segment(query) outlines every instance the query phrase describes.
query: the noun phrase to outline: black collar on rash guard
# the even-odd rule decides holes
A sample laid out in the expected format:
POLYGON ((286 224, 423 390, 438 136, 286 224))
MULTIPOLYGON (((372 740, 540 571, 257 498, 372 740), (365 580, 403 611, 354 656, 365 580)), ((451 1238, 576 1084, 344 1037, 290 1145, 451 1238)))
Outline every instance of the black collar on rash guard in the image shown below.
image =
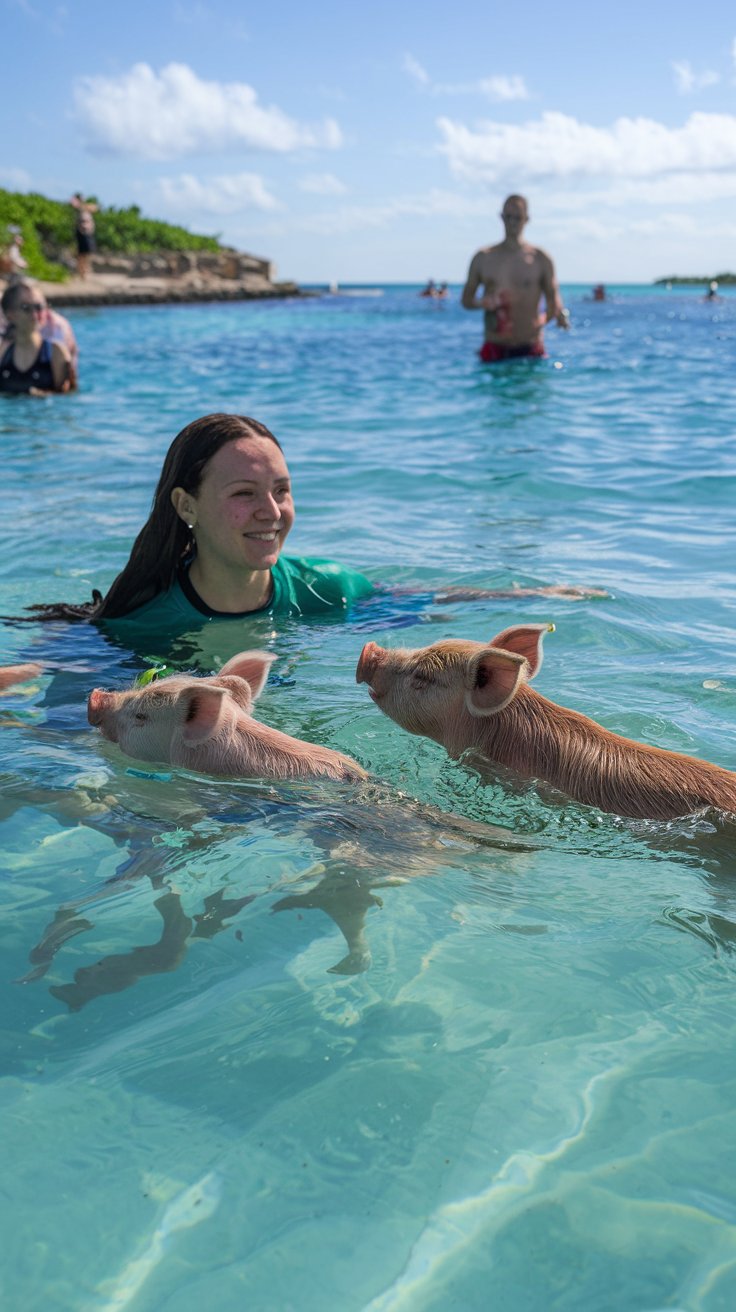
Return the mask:
POLYGON ((255 609, 238 612, 221 611, 213 609, 206 604, 196 591, 189 578, 189 568, 191 561, 180 566, 177 577, 179 584, 186 599, 198 612, 209 618, 238 619, 260 614, 267 612, 271 605, 273 598, 274 586, 271 578, 271 588, 268 600, 264 606, 255 609))

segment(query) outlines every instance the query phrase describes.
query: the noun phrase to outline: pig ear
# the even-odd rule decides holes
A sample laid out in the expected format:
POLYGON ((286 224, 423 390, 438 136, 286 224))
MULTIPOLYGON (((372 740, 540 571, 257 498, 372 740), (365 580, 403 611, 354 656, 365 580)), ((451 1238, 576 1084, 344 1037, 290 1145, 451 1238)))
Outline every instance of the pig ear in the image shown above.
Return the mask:
POLYGON ((245 680, 250 687, 253 700, 257 699, 265 685, 271 665, 276 658, 274 654, 255 650, 240 653, 229 660, 219 672, 218 678, 223 675, 235 675, 245 680))
POLYGON ((223 716, 225 700, 228 695, 227 690, 208 683, 201 682, 197 687, 187 688, 181 694, 178 700, 179 709, 182 713, 181 731, 184 741, 189 744, 201 743, 214 734, 223 716))
POLYGON ((529 624, 506 629, 491 640, 490 646, 520 655, 528 662, 528 669, 525 676, 529 681, 536 675, 541 667, 543 658, 542 641, 545 633, 554 631, 554 624, 529 624))
POLYGON ((490 647, 481 651, 469 661, 466 679, 465 706, 473 716, 493 715, 505 708, 512 699, 525 672, 526 662, 524 656, 490 647))

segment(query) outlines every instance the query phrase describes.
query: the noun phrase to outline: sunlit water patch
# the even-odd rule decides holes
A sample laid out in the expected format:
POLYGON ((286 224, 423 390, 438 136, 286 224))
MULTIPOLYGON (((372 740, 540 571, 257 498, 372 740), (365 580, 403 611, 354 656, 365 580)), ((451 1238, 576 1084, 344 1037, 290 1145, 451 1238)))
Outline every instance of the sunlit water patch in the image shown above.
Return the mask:
POLYGON ((82 389, 76 397, 0 405, 7 508, 0 524, 0 611, 11 616, 33 601, 82 600, 113 579, 143 521, 168 442, 187 421, 218 408, 254 415, 275 429, 293 470, 299 516, 289 546, 295 553, 332 556, 416 594, 375 598, 342 622, 227 624, 180 636, 172 650, 153 635, 117 639, 83 627, 4 624, 4 660, 40 658, 42 678, 2 702, 5 1016, 0 1044, 5 1143, 3 1303, 26 1309, 157 1309, 485 1309, 493 1305, 531 1309, 731 1309, 736 1297, 736 1205, 728 1147, 736 1134, 733 1020, 736 973, 736 863, 733 826, 711 817, 637 824, 574 805, 547 787, 459 761, 385 720, 353 676, 363 642, 416 646, 443 636, 488 638, 517 619, 555 622, 538 688, 621 733, 735 767, 736 663, 734 558, 736 297, 707 306, 697 292, 615 288, 602 306, 569 287, 572 333, 548 332, 549 360, 483 368, 476 359, 480 317, 388 287, 380 297, 335 296, 287 303, 70 311, 82 350, 82 389), (218 781, 129 761, 86 724, 85 699, 92 685, 122 687, 155 658, 206 671, 245 646, 269 647, 278 658, 258 712, 269 724, 353 754, 372 774, 367 786, 218 781), (610 596, 588 602, 546 598, 436 604, 434 588, 508 585, 598 585, 610 596))

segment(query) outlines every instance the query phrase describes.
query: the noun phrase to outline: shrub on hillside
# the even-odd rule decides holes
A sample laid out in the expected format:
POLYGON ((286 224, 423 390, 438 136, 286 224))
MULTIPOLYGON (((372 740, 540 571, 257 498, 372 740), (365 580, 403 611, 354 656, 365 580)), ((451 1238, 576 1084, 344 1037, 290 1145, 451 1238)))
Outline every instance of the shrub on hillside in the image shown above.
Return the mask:
MULTIPOLYGON (((23 237, 23 255, 27 261, 29 274, 45 281, 64 281, 70 271, 59 261, 64 250, 75 250, 75 213, 68 203, 51 200, 37 193, 16 193, 0 189, 0 244, 9 223, 17 225, 23 237)), ((167 250, 217 250, 221 247, 217 238, 192 234, 180 226, 142 217, 138 206, 133 205, 123 209, 101 208, 95 217, 98 250, 129 254, 167 250)))
POLYGON ((163 250, 204 250, 217 251, 221 246, 216 238, 191 234, 184 227, 141 217, 139 207, 134 205, 124 209, 109 208, 100 211, 95 217, 98 249, 125 253, 152 252, 163 250))

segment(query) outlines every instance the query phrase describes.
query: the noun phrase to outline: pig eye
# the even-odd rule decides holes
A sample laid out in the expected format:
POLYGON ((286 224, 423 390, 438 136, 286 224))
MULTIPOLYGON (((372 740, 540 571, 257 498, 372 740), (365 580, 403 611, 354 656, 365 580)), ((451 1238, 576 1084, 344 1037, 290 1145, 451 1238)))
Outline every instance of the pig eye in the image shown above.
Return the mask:
POLYGON ((429 685, 430 681, 427 677, 419 673, 415 672, 412 678, 412 686, 418 690, 423 690, 429 685))
POLYGON ((149 718, 145 713, 137 712, 134 717, 136 724, 142 724, 147 723, 149 718))

